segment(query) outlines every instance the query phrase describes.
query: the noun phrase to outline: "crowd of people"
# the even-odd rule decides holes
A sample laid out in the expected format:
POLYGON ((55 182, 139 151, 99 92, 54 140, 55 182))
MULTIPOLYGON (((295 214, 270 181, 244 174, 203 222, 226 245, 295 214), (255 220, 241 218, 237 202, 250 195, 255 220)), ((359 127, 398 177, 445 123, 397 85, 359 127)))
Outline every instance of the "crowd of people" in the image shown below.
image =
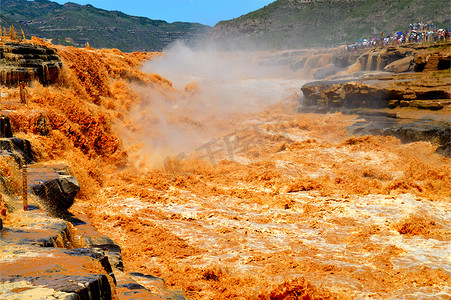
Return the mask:
POLYGON ((360 39, 356 42, 354 44, 346 45, 345 50, 348 51, 354 51, 360 49, 368 48, 385 47, 391 45, 411 43, 433 42, 448 41, 451 36, 451 29, 439 29, 432 23, 428 23, 424 24, 420 22, 414 24, 410 24, 410 31, 398 31, 390 35, 385 36, 383 32, 381 34, 378 38, 374 37, 369 39, 360 39))

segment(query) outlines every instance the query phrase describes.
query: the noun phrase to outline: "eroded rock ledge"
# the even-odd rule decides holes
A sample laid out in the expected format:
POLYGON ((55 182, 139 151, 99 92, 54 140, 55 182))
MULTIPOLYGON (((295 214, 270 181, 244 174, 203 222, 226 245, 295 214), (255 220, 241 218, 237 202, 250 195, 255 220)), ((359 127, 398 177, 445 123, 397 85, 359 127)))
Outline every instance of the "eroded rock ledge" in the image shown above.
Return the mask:
MULTIPOLYGON (((451 158, 451 121, 448 117, 451 113, 451 91, 450 58, 449 52, 435 46, 429 49, 425 46, 415 46, 411 48, 405 46, 379 50, 371 50, 359 57, 354 65, 349 66, 347 72, 332 76, 327 79, 310 82, 302 86, 303 97, 299 110, 305 112, 325 113, 330 112, 340 112, 359 115, 359 121, 349 128, 350 133, 360 135, 371 134, 396 136, 404 142, 429 141, 438 145, 437 152, 451 158), (361 70, 354 73, 349 70, 361 70), (386 71, 377 71, 382 69, 386 71)), ((449 49, 449 44, 440 46, 449 49)))
MULTIPOLYGON (((142 274, 125 274, 122 263, 121 248, 109 238, 96 231, 86 216, 74 216, 67 212, 80 188, 76 179, 71 175, 67 166, 60 164, 51 165, 27 164, 34 161, 29 141, 22 140, 28 147, 29 153, 20 147, 14 147, 12 142, 0 143, 1 155, 10 156, 17 169, 26 164, 28 195, 30 199, 27 211, 23 211, 21 199, 6 190, 0 208, 6 203, 7 215, 0 218, 0 299, 55 299, 78 300, 143 299, 185 299, 182 291, 169 291, 162 279, 142 274), (157 289, 158 293, 150 292, 157 289)), ((4 139, 14 138, 8 116, 0 116, 0 132, 4 139)), ((0 179, 4 186, 8 186, 1 170, 0 179)))
POLYGON ((55 82, 59 75, 62 64, 61 60, 55 49, 44 46, 33 44, 17 42, 5 42, 0 44, 0 84, 11 86, 16 86, 18 82, 30 82, 33 80, 38 80, 43 84, 50 84, 55 82))

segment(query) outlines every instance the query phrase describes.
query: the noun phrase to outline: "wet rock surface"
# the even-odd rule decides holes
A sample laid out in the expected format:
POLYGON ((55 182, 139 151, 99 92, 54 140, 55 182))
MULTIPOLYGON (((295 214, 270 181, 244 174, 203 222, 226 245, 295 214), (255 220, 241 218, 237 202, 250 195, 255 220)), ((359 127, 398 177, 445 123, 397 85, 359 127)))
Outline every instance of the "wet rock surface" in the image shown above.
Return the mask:
POLYGON ((385 73, 358 73, 348 79, 315 81, 303 85, 301 89, 304 95, 303 104, 306 106, 318 106, 327 109, 336 107, 351 108, 381 108, 403 106, 418 107, 428 109, 428 103, 435 103, 429 107, 436 110, 441 109, 450 104, 451 95, 450 84, 449 80, 433 85, 415 84, 414 80, 421 80, 414 72, 410 76, 402 75, 404 76, 389 75, 385 73))
MULTIPOLYGON (((25 212, 21 211, 22 203, 16 196, 9 197, 6 206, 8 213, 0 216, 0 299, 63 299, 67 300, 140 299, 184 299, 182 292, 171 292, 163 285, 157 292, 160 296, 133 280, 131 276, 122 273, 123 267, 121 249, 113 240, 95 230, 86 216, 74 216, 67 211, 72 205, 80 187, 76 178, 71 175, 67 166, 62 164, 45 165, 39 164, 30 164, 33 158, 30 142, 13 136, 8 116, 0 116, 1 135, 0 144, 0 155, 13 157, 15 168, 20 168, 26 163, 25 169, 26 180, 29 199, 32 203, 25 212), (118 282, 114 273, 121 274, 118 282)), ((8 186, 5 177, 11 176, 2 171, 0 178, 4 187, 8 186)), ((4 203, 0 202, 2 209, 4 203)))
POLYGON ((28 187, 30 191, 42 200, 45 206, 57 212, 67 210, 73 204, 75 196, 80 189, 80 187, 76 178, 70 175, 65 165, 55 165, 47 166, 35 164, 33 165, 29 165, 27 169, 28 175, 28 187))
POLYGON ((105 255, 92 249, 74 249, 71 240, 73 236, 67 222, 62 220, 53 218, 41 211, 17 212, 9 214, 5 222, 5 227, 0 232, 1 257, 0 264, 0 295, 2 299, 14 299, 26 297, 31 291, 34 296, 30 299, 50 297, 56 294, 63 299, 111 299, 111 293, 112 270, 105 255), (23 285, 22 289, 17 287, 23 285))
POLYGON ((339 112, 358 115, 361 120, 348 128, 350 134, 363 135, 388 135, 397 137, 403 142, 429 141, 439 145, 437 152, 447 157, 451 157, 450 146, 451 80, 449 73, 449 53, 434 46, 431 50, 424 46, 412 45, 401 46, 369 51, 359 57, 354 65, 348 69, 361 71, 349 74, 344 73, 330 77, 325 80, 310 82, 301 87, 304 97, 298 111, 320 113, 339 112), (383 70, 391 72, 381 72, 383 70))
POLYGON ((124 274, 121 269, 110 266, 111 251, 114 257, 119 256, 121 263, 120 248, 112 240, 96 231, 91 224, 83 221, 86 217, 69 217, 67 221, 49 216, 46 212, 36 208, 28 212, 16 212, 9 214, 5 220, 5 227, 0 232, 0 299, 53 299, 52 297, 59 299, 112 299, 116 297, 120 299, 185 299, 182 292, 168 290, 162 279, 142 274, 124 274), (134 278, 140 278, 139 282, 134 278), (139 284, 144 281, 145 285, 139 284))
POLYGON ((40 81, 43 84, 50 84, 55 82, 59 75, 62 64, 61 60, 55 49, 44 46, 19 42, 5 42, 0 44, 0 83, 4 85, 15 86, 19 82, 30 82, 35 79, 40 81))

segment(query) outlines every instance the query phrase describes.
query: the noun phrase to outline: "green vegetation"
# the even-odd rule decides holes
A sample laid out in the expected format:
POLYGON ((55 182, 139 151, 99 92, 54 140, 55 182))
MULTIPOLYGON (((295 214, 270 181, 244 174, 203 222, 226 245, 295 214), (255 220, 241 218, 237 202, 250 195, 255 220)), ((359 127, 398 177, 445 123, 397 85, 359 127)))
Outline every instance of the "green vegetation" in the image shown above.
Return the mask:
POLYGON ((298 0, 278 0, 261 9, 235 19, 218 23, 208 35, 215 40, 226 45, 234 45, 277 48, 300 48, 320 46, 328 46, 355 42, 361 38, 379 37, 383 31, 386 37, 397 31, 409 31, 409 24, 419 22, 428 23, 433 22, 437 28, 450 28, 451 24, 450 5, 449 0, 335 0, 315 0, 310 2, 298 0))
POLYGON ((59 44, 77 46, 84 46, 88 43, 95 48, 117 48, 125 52, 138 51, 160 51, 171 42, 178 39, 185 40, 188 44, 202 37, 204 33, 208 31, 211 27, 195 23, 176 22, 172 23, 140 17, 130 16, 118 11, 108 11, 96 8, 91 5, 80 5, 70 2, 63 5, 46 0, 36 0, 32 1, 22 0, 1 0, 0 25, 4 27, 13 26, 19 30, 23 29, 26 36, 34 36, 51 39, 54 44, 59 44))

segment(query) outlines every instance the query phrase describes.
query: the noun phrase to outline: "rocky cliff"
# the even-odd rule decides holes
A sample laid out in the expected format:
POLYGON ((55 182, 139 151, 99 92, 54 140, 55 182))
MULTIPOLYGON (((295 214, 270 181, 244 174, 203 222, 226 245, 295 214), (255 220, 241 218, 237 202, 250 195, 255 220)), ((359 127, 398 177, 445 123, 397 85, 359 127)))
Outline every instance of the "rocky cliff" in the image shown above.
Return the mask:
MULTIPOLYGON (((439 144, 438 152, 451 157, 451 146, 450 123, 447 117, 451 111, 451 84, 450 69, 451 65, 450 44, 440 44, 438 45, 406 45, 381 49, 369 50, 359 56, 354 64, 348 66, 346 71, 334 75, 324 80, 307 83, 302 88, 303 98, 300 110, 322 112, 341 111, 349 113, 365 114, 374 120, 374 115, 380 114, 383 120, 388 112, 380 112, 387 109, 394 110, 390 113, 393 122, 389 125, 385 122, 375 122, 369 127, 357 129, 362 134, 373 134, 394 135, 406 142, 422 140, 432 141, 439 144), (425 114, 416 110, 423 110, 432 112, 425 114), (405 112, 408 108, 408 118, 405 112)), ((347 66, 342 61, 348 61, 353 54, 340 52, 336 55, 334 61, 342 66, 347 66)))
POLYGON ((56 51, 56 49, 44 46, 29 43, 25 43, 10 41, 0 42, 0 85, 17 86, 17 82, 30 82, 33 80, 37 80, 44 84, 50 84, 55 82, 58 77, 62 66, 62 62, 56 51))

